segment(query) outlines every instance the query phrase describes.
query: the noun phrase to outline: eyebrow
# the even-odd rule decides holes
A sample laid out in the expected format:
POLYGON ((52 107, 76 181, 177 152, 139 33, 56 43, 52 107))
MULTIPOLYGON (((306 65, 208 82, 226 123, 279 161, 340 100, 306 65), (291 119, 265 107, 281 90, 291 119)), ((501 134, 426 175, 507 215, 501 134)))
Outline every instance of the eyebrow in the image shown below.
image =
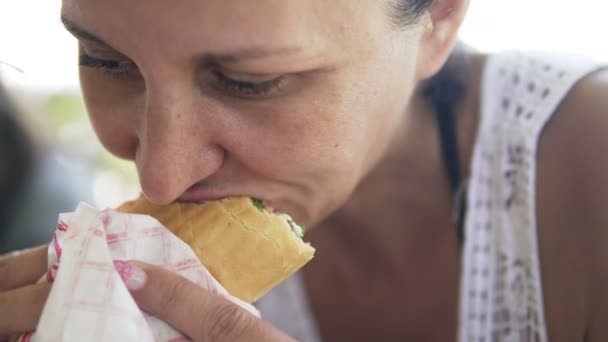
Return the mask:
MULTIPOLYGON (((234 51, 222 53, 208 53, 203 55, 202 58, 203 63, 208 64, 234 64, 245 61, 265 58, 275 56, 285 56, 294 55, 303 50, 300 46, 287 46, 275 48, 268 48, 256 46, 251 46, 238 49, 234 51)), ((63 16, 61 16, 61 20, 66 29, 77 38, 109 46, 105 41, 92 33, 80 27, 70 20, 63 16)))
POLYGON ((203 61, 207 63, 228 63, 226 64, 242 62, 248 60, 252 60, 265 58, 275 56, 285 56, 294 55, 303 50, 302 48, 295 46, 290 46, 274 48, 271 49, 267 48, 253 46, 239 49, 231 52, 223 53, 209 53, 204 55, 203 61))

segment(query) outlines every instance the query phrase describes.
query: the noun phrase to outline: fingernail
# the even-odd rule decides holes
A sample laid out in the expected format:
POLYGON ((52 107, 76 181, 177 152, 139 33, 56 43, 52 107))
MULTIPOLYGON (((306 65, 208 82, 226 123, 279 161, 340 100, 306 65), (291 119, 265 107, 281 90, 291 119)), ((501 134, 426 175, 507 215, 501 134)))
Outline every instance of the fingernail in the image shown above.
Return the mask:
POLYGON ((113 260, 114 266, 126 286, 130 290, 136 290, 140 289, 145 285, 146 279, 146 273, 139 267, 130 262, 119 260, 113 260))

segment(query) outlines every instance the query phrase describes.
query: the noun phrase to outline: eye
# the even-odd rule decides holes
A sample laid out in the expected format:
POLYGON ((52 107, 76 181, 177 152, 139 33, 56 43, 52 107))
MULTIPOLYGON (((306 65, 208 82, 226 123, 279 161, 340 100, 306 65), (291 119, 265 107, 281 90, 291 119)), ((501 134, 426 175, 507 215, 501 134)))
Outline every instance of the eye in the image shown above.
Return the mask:
POLYGON ((283 76, 256 80, 250 78, 246 80, 244 79, 237 79, 232 76, 229 77, 221 71, 216 70, 211 72, 214 76, 215 88, 231 95, 249 98, 254 98, 267 97, 273 95, 281 90, 285 81, 283 76))
POLYGON ((129 61, 122 61, 106 59, 102 59, 91 56, 83 52, 79 57, 79 65, 84 67, 88 67, 98 69, 107 74, 111 76, 118 77, 138 75, 139 73, 137 67, 133 62, 129 61))

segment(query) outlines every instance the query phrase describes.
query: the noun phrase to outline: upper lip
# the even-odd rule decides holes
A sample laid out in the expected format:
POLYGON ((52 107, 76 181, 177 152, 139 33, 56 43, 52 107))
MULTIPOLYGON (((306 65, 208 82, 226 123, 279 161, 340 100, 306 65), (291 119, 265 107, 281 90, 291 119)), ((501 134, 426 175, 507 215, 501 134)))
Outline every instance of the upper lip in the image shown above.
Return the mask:
POLYGON ((242 192, 232 192, 218 191, 211 188, 195 185, 193 185, 178 197, 177 201, 186 202, 192 202, 209 201, 216 200, 229 197, 241 196, 254 197, 258 198, 259 197, 248 195, 242 192))

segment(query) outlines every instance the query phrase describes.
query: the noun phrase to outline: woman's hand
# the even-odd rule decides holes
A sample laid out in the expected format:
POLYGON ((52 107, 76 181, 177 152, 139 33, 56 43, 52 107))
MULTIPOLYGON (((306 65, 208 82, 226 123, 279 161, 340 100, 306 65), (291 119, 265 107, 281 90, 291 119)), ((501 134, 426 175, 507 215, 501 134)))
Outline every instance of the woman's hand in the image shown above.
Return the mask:
POLYGON ((186 335, 194 341, 212 341, 216 342, 233 341, 292 341, 292 339, 268 323, 258 318, 226 299, 200 287, 186 278, 161 268, 140 262, 118 262, 116 266, 136 301, 141 308, 167 322, 186 335))
POLYGON ((34 330, 39 319, 51 286, 47 283, 35 284, 47 269, 47 245, 32 249, 13 253, 0 257, 0 341, 17 334, 34 330))

